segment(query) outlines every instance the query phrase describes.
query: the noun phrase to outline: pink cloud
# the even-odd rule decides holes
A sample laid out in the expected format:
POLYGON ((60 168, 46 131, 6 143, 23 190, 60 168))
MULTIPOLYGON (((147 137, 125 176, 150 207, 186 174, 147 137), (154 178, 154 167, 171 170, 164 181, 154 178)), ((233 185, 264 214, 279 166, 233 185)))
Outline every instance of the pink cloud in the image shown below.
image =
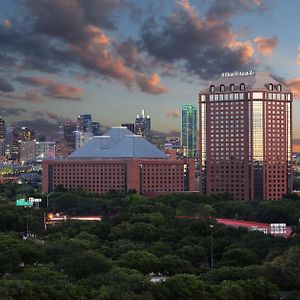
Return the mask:
POLYGON ((171 110, 166 112, 166 116, 170 118, 179 118, 180 114, 178 110, 171 110))
POLYGON ((80 100, 84 93, 82 89, 78 87, 58 83, 54 85, 50 85, 45 89, 44 93, 47 97, 52 98, 52 97, 57 98, 62 98, 68 100, 80 100))
POLYGON ((294 95, 294 96, 299 97, 300 97, 300 77, 298 77, 287 81, 287 84, 288 86, 292 91, 294 95))
POLYGON ((136 79, 141 91, 152 94, 162 94, 167 92, 168 91, 167 88, 161 85, 160 84, 160 78, 158 74, 153 74, 148 78, 143 74, 139 75, 138 75, 136 79))
POLYGON ((257 49, 261 54, 266 55, 271 55, 273 51, 276 47, 278 43, 278 38, 275 36, 274 36, 270 38, 260 37, 255 38, 254 41, 256 45, 257 49))
MULTIPOLYGON (((50 98, 54 98, 70 100, 80 100, 84 93, 84 90, 79 87, 73 86, 66 84, 61 83, 51 79, 43 77, 18 77, 17 80, 24 84, 26 84, 44 88, 43 91, 43 95, 50 98)), ((37 91, 28 91, 26 93, 28 101, 33 100, 39 100, 37 91)))

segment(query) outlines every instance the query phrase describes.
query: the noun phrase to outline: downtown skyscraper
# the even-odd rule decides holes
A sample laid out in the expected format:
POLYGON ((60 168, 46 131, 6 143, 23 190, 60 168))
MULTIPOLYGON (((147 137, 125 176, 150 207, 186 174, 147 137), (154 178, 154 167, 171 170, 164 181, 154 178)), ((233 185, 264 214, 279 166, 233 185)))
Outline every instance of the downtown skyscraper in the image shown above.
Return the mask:
POLYGON ((149 115, 146 116, 145 114, 145 110, 142 110, 142 114, 141 115, 137 115, 135 121, 135 128, 134 126, 135 133, 136 135, 140 135, 144 137, 148 137, 149 133, 150 135, 151 125, 151 119, 149 115))
POLYGON ((197 132, 198 125, 197 110, 195 106, 190 104, 187 104, 182 106, 181 117, 181 144, 183 148, 183 155, 186 157, 195 157, 197 152, 198 146, 198 130, 197 132))
POLYGON ((222 76, 199 94, 200 162, 202 169, 200 173, 201 191, 204 194, 222 193, 227 192, 232 194, 234 199, 243 200, 281 199, 283 195, 292 191, 292 173, 291 169, 292 153, 291 145, 292 135, 292 104, 293 96, 291 92, 284 84, 279 82, 266 72, 246 72, 223 73, 222 76))

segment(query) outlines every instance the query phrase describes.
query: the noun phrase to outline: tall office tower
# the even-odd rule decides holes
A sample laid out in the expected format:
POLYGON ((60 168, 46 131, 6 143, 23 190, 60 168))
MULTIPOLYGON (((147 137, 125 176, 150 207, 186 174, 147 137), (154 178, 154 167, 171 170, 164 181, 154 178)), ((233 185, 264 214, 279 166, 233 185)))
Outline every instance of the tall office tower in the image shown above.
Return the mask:
POLYGON ((14 126, 11 127, 12 131, 12 143, 11 154, 10 158, 15 161, 18 161, 20 157, 20 154, 19 143, 21 140, 19 136, 19 132, 17 128, 14 126))
POLYGON ((136 119, 135 120, 135 133, 136 135, 140 135, 144 137, 146 137, 149 135, 151 128, 151 119, 149 115, 146 116, 145 114, 145 110, 142 110, 142 115, 137 115, 136 119))
POLYGON ((99 122, 92 122, 92 134, 96 136, 99 136, 100 134, 100 127, 101 127, 99 122))
POLYGON ((5 145, 5 155, 7 158, 11 158, 13 146, 13 131, 12 127, 8 126, 6 130, 5 145))
POLYGON ((76 122, 66 121, 63 126, 64 136, 64 140, 65 146, 70 148, 75 149, 76 147, 76 133, 75 135, 76 129, 76 122))
POLYGON ((228 192, 232 194, 235 199, 243 200, 280 199, 282 195, 292 191, 292 174, 291 169, 292 153, 291 149, 292 131, 292 104, 293 96, 290 90, 266 72, 245 72, 223 73, 221 77, 210 85, 207 89, 201 92, 199 96, 200 112, 200 147, 202 170, 201 174, 202 192, 206 194, 228 192))
POLYGON ((33 131, 26 127, 22 127, 20 133, 20 139, 23 141, 30 141, 34 140, 35 135, 33 131))
POLYGON ((84 132, 88 132, 92 133, 93 127, 92 122, 92 118, 90 114, 82 114, 84 115, 79 115, 77 119, 77 130, 80 131, 84 132))
POLYGON ((195 157, 197 152, 198 146, 198 135, 197 130, 198 126, 197 121, 197 110, 195 106, 190 104, 187 104, 182 106, 181 120, 181 144, 183 147, 183 155, 187 157, 195 157))
POLYGON ((4 119, 1 116, 0 119, 0 156, 4 156, 5 154, 5 145, 6 131, 6 127, 4 119))
POLYGON ((135 128, 134 123, 124 123, 120 126, 125 127, 133 133, 135 132, 135 128))

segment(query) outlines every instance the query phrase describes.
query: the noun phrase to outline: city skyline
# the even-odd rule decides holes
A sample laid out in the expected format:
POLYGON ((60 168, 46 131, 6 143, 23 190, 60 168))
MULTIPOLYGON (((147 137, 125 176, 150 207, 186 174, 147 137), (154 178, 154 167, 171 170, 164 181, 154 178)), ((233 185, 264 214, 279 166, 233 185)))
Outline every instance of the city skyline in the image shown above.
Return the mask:
POLYGON ((199 91, 223 72, 234 71, 262 70, 278 75, 288 82, 295 95, 293 120, 294 136, 294 150, 300 151, 299 97, 300 89, 298 48, 300 41, 294 38, 300 22, 297 17, 300 11, 300 4, 290 1, 236 0, 222 1, 145 1, 85 1, 79 0, 61 1, 0 1, 1 7, 0 20, 0 114, 8 124, 15 120, 20 125, 36 128, 52 129, 68 119, 75 120, 78 114, 92 114, 94 120, 106 126, 116 126, 134 121, 135 115, 143 109, 151 116, 153 129, 178 135, 180 131, 180 108, 185 103, 197 104, 199 91))

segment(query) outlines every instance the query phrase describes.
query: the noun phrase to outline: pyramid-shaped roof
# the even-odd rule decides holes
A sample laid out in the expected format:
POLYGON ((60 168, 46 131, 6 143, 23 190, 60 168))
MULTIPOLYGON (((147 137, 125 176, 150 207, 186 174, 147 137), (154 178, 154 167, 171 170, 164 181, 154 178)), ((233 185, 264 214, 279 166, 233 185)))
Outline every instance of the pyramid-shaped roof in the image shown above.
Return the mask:
POLYGON ((152 158, 154 159, 167 158, 168 156, 146 140, 146 139, 138 135, 134 134, 125 127, 114 127, 109 130, 102 136, 95 136, 91 138, 88 142, 68 156, 68 159, 107 159, 111 158, 115 159, 120 158, 152 158))

